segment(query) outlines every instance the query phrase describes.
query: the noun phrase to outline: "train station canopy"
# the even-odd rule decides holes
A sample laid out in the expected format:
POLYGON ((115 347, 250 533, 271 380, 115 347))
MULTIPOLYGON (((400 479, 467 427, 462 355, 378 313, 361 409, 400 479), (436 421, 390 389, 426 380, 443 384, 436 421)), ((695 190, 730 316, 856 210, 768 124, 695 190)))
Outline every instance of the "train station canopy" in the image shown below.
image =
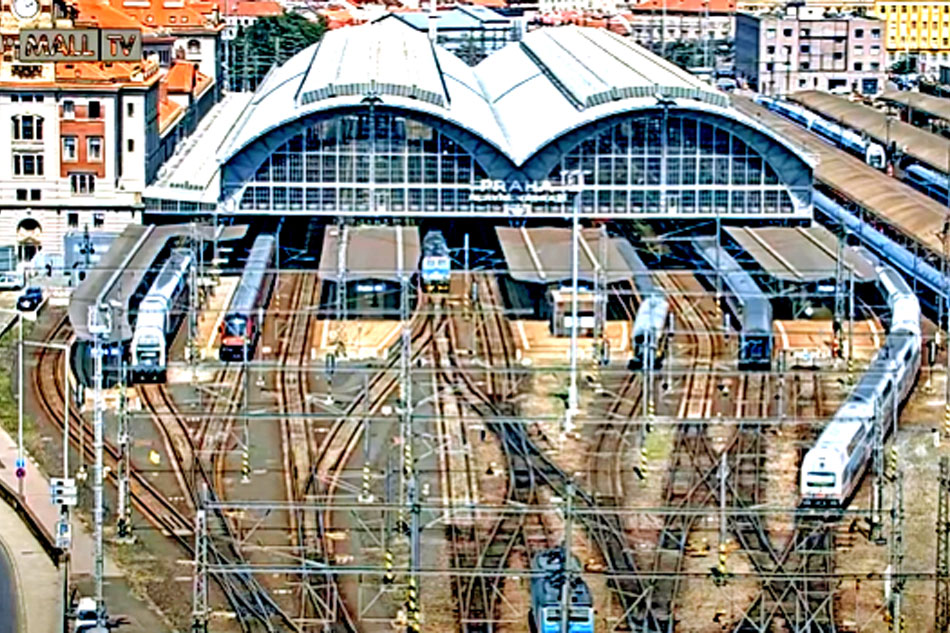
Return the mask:
POLYGON ((950 140, 923 130, 892 117, 888 124, 888 116, 883 112, 862 104, 852 102, 845 98, 817 91, 805 91, 790 95, 789 99, 797 102, 829 119, 866 134, 872 139, 882 145, 886 145, 890 141, 896 143, 900 150, 909 156, 941 172, 947 172, 950 156, 950 140))
MULTIPOLYGON (((810 227, 765 227, 761 228, 727 227, 726 231, 742 248, 752 256, 760 267, 776 279, 797 283, 811 283, 835 278, 837 274, 838 240, 829 230, 817 224, 810 227)), ((856 248, 846 247, 842 250, 844 275, 853 273, 855 281, 869 281, 878 278, 874 266, 856 248)))
POLYGON ((891 91, 886 91, 878 98, 882 101, 895 103, 913 110, 919 110, 932 117, 941 119, 950 122, 950 99, 943 98, 919 92, 891 91))
POLYGON ((830 145, 819 137, 788 120, 738 95, 733 102, 737 109, 771 127, 805 147, 820 158, 814 172, 817 184, 826 186, 879 218, 908 239, 920 243, 936 254, 942 253, 942 241, 940 237, 947 215, 947 208, 914 188, 869 166, 861 160, 830 145))
POLYGON ((372 279, 399 282, 403 276, 411 276, 417 269, 421 253, 418 227, 404 226, 344 226, 329 226, 325 232, 319 266, 319 271, 322 278, 338 282, 343 278, 349 281, 372 279))
MULTIPOLYGON (((572 278, 572 229, 551 227, 533 228, 496 227, 496 231, 511 277, 519 281, 544 284, 556 284, 572 278)), ((595 272, 606 260, 606 281, 610 283, 632 279, 633 273, 618 244, 626 241, 622 238, 608 237, 600 229, 583 229, 580 236, 578 253, 579 279, 590 282, 595 282, 595 272)))
POLYGON ((112 322, 111 331, 103 337, 105 342, 116 342, 131 339, 133 332, 129 302, 134 296, 149 270, 159 266, 160 262, 156 260, 172 239, 195 237, 207 241, 228 241, 242 238, 247 232, 247 225, 215 227, 185 224, 163 226, 149 225, 130 225, 113 241, 108 250, 73 293, 70 300, 68 311, 70 322, 79 340, 93 340, 89 322, 91 307, 98 306, 100 313, 107 312, 112 322))
MULTIPOLYGON (((565 27, 537 29, 492 54, 474 68, 400 20, 391 19, 329 32, 320 42, 300 52, 269 73, 216 152, 221 169, 221 206, 247 212, 308 212, 373 216, 379 208, 387 213, 441 214, 443 209, 470 214, 530 212, 558 217, 574 191, 570 187, 579 174, 585 179, 581 210, 609 205, 613 214, 686 214, 687 204, 698 214, 712 214, 714 204, 743 216, 772 212, 811 217, 812 157, 773 131, 732 109, 730 96, 625 38, 600 28, 565 27), (675 133, 676 155, 741 156, 743 187, 739 195, 695 195, 724 183, 685 182, 667 191, 662 205, 651 177, 640 176, 642 146, 662 143, 660 135, 644 131, 664 117, 682 134, 675 133), (586 141, 585 157, 636 153, 636 167, 627 168, 612 159, 561 166, 586 141), (443 169, 444 155, 452 156, 452 169, 443 169), (422 174, 416 174, 417 154, 423 158, 422 174)), ((643 170, 658 170, 653 160, 643 170)))

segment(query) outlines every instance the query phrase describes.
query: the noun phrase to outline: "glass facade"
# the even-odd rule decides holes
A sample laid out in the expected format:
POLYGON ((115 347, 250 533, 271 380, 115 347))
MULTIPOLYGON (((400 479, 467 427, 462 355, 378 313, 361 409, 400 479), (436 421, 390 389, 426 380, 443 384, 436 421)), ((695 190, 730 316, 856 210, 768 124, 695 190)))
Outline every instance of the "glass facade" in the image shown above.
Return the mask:
MULTIPOLYGON (((440 130, 401 115, 377 111, 374 130, 369 112, 319 119, 266 157, 240 195, 239 210, 332 213, 500 213, 510 209, 511 201, 482 195, 493 176, 462 146, 440 130)), ((547 177, 555 191, 572 180, 571 173, 580 170, 585 177, 580 210, 587 215, 739 215, 792 214, 795 209, 787 187, 760 154, 732 132, 701 117, 653 114, 623 118, 585 139, 559 158, 547 177)), ((569 201, 540 197, 521 211, 559 215, 569 211, 569 201)))
POLYGON ((581 212, 604 214, 745 214, 792 213, 794 208, 786 187, 763 157, 734 134, 709 122, 688 117, 672 116, 667 117, 665 136, 662 116, 631 118, 617 123, 583 141, 566 154, 549 174, 551 182, 561 182, 566 174, 579 170, 584 174, 585 187, 581 199, 581 212))
POLYGON ((375 113, 375 136, 367 114, 335 117, 317 122, 279 147, 262 164, 241 197, 240 210, 305 211, 331 213, 340 212, 473 212, 470 195, 474 187, 488 176, 468 152, 446 135, 425 124, 400 116, 383 113, 375 113))

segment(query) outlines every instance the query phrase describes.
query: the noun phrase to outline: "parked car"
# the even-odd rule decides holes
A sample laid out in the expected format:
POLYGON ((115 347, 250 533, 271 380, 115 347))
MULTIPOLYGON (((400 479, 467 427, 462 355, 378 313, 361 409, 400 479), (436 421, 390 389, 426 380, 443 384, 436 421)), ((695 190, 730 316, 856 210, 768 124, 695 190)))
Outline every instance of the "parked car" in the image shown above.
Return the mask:
POLYGON ((35 311, 43 301, 43 293, 40 287, 33 286, 26 289, 26 291, 18 298, 17 305, 18 310, 23 311, 35 311))

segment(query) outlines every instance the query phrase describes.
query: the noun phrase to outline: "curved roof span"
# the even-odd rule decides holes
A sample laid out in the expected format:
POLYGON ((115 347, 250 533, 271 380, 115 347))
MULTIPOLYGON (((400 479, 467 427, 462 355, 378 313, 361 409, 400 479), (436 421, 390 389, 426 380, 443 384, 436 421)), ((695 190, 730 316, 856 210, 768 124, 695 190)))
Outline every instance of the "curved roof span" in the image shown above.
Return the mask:
POLYGON ((673 109, 702 111, 754 130, 810 169, 815 159, 789 141, 733 109, 728 96, 640 46, 605 29, 572 27, 542 28, 494 53, 473 69, 400 20, 388 19, 370 24, 331 31, 317 44, 299 53, 267 77, 221 147, 218 160, 234 172, 229 179, 233 184, 253 172, 265 152, 278 146, 292 129, 295 134, 303 120, 330 110, 361 108, 370 102, 439 119, 485 143, 515 171, 560 137, 603 119, 623 113, 666 107, 673 109))

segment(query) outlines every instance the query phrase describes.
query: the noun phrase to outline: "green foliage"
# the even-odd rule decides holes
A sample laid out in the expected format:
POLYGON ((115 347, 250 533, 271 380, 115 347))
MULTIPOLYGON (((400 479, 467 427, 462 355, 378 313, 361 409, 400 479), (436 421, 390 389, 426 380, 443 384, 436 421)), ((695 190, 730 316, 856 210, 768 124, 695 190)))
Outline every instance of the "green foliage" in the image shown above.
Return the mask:
POLYGON ((916 58, 908 56, 905 56, 894 63, 891 68, 891 73, 898 74, 907 74, 916 72, 916 58))
POLYGON ((270 16, 258 19, 253 25, 246 29, 240 28, 236 37, 229 45, 229 70, 230 86, 232 90, 250 91, 255 90, 272 66, 281 64, 297 53, 321 39, 326 30, 326 21, 321 17, 316 23, 299 14, 290 12, 277 16, 270 16))

